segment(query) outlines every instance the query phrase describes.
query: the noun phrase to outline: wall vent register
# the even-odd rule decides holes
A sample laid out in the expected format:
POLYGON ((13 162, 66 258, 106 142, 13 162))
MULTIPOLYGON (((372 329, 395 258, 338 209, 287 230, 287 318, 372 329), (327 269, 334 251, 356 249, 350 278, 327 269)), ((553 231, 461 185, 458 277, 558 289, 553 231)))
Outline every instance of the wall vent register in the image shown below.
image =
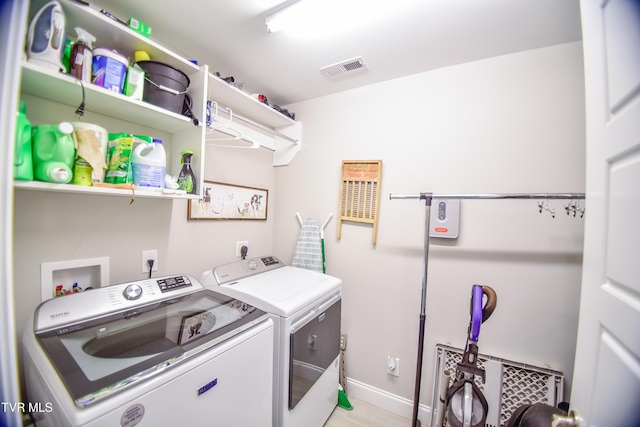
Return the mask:
POLYGON ((323 74, 328 77, 332 77, 356 71, 368 70, 370 68, 368 66, 362 57, 357 57, 324 67, 320 69, 323 74))

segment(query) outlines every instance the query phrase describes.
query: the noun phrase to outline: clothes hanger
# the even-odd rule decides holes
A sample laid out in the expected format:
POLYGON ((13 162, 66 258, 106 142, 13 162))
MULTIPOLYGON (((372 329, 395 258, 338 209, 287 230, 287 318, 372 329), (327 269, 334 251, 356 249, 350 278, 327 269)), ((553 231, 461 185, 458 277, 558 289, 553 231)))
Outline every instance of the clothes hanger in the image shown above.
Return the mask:
POLYGON ((233 112, 229 107, 227 110, 229 117, 228 122, 222 121, 218 116, 218 105, 215 101, 211 104, 215 106, 215 114, 212 118, 212 125, 208 126, 207 125, 206 136, 216 131, 229 135, 228 137, 220 138, 214 138, 206 137, 204 142, 208 145, 217 147, 240 148, 249 148, 254 149, 259 148, 260 144, 251 137, 246 135, 239 129, 233 127, 233 112), (209 144, 208 141, 243 141, 251 143, 251 146, 215 144, 209 144))
POLYGON ((229 115, 229 121, 227 122, 223 121, 218 115, 218 105, 215 101, 211 104, 215 107, 215 113, 211 121, 211 125, 208 124, 206 134, 210 134, 215 131, 219 131, 230 135, 230 137, 220 138, 207 138, 207 140, 225 140, 240 139, 242 136, 242 132, 239 130, 231 126, 233 118, 233 113, 231 109, 227 107, 227 111, 229 115))

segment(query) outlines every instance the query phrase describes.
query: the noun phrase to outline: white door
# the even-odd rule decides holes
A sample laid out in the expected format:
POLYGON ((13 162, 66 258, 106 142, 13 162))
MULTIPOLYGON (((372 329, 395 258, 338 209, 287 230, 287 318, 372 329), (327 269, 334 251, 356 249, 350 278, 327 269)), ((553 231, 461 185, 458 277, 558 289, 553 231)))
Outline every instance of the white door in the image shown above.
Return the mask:
POLYGON ((22 425, 20 412, 5 409, 4 403, 12 405, 20 402, 20 392, 18 380, 18 354, 15 327, 13 281, 13 143, 15 136, 15 120, 19 94, 20 64, 29 2, 17 0, 10 1, 0 0, 0 201, 0 273, 0 344, 0 400, 3 404, 3 409, 0 413, 0 426, 15 426, 22 425))
POLYGON ((586 208, 583 274, 578 336, 570 407, 585 421, 582 425, 607 427, 622 426, 638 426, 640 422, 640 0, 581 0, 581 7, 585 65, 587 144, 586 208))

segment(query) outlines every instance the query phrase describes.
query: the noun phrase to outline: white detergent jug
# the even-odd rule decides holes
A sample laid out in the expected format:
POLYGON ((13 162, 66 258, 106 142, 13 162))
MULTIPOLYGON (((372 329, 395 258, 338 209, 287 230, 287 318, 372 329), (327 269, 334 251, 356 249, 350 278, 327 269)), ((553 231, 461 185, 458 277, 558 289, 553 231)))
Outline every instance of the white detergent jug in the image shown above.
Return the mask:
POLYGON ((140 143, 133 150, 131 156, 131 162, 133 170, 133 181, 136 186, 142 189, 163 189, 165 186, 166 160, 166 154, 160 139, 153 139, 153 144, 140 143))

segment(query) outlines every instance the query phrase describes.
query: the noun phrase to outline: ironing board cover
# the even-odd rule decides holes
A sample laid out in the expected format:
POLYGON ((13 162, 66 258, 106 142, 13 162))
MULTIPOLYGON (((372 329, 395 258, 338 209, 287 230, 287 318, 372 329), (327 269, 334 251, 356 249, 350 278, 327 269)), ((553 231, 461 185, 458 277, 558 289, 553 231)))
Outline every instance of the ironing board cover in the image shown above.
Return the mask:
POLYGON ((305 219, 303 222, 293 258, 292 266, 306 269, 323 273, 322 247, 319 223, 314 219, 305 219))

